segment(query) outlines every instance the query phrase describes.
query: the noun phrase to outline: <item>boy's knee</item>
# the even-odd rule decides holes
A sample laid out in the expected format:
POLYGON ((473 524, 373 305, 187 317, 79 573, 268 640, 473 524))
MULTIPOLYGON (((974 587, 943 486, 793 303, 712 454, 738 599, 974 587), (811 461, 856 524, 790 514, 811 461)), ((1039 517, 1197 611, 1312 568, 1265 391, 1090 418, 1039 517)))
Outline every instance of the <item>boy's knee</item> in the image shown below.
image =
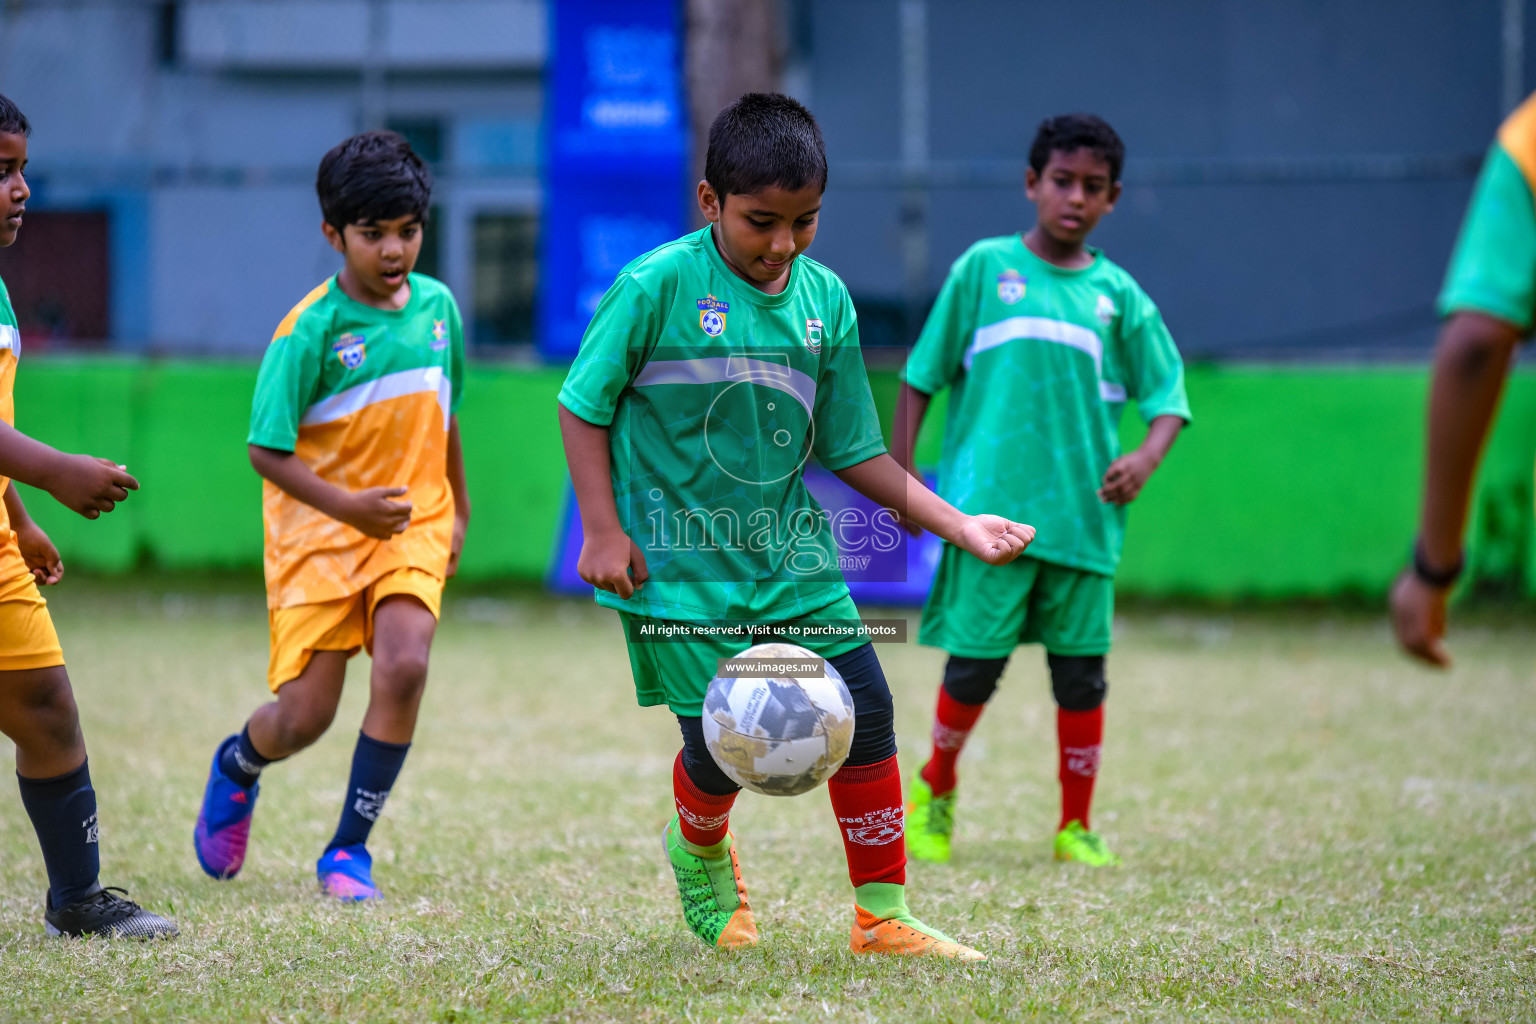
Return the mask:
POLYGON ((392 700, 412 702, 419 698, 426 684, 429 662, 428 651, 424 645, 376 653, 374 666, 375 676, 373 688, 392 700))
POLYGON ((943 687, 950 697, 961 704, 980 705, 987 703, 996 690, 1009 658, 976 658, 953 655, 946 662, 943 679, 943 687))
POLYGON ((828 659, 845 681, 854 705, 855 719, 854 732, 846 765, 855 767, 878 763, 896 754, 894 705, 887 681, 872 645, 865 645, 853 651, 828 659))
POLYGON ((76 745, 81 737, 77 709, 66 672, 59 668, 40 671, 21 688, 16 731, 25 735, 11 738, 19 743, 44 744, 51 748, 60 749, 76 745))
POLYGON ((1090 711, 1100 707, 1107 693, 1107 680, 1105 676, 1105 659, 1104 655, 1078 656, 1048 654, 1047 659, 1051 675, 1053 694, 1059 707, 1068 711, 1090 711))
POLYGON ((301 749, 312 744, 322 736, 332 723, 336 710, 336 706, 315 702, 302 702, 286 703, 279 701, 278 728, 282 745, 287 750, 301 749))

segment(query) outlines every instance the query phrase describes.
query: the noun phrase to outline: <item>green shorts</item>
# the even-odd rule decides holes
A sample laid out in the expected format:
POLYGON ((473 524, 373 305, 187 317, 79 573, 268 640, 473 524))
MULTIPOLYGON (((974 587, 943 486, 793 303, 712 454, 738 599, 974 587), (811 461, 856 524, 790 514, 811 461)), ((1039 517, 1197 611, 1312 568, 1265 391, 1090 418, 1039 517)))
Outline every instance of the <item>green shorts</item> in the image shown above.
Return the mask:
MULTIPOLYGON (((702 715, 702 705, 709 684, 716 674, 718 660, 735 656, 756 643, 770 642, 775 637, 710 639, 700 641, 638 640, 647 624, 664 627, 669 622, 619 611, 621 623, 624 628, 637 699, 640 706, 652 706, 665 703, 676 715, 696 717, 702 715)), ((833 602, 812 612, 783 621, 787 623, 857 623, 861 617, 853 600, 845 594, 833 602)), ((797 638, 791 640, 823 657, 834 657, 856 649, 869 642, 864 636, 838 640, 797 638)))
POLYGON ((1113 578, 1023 556, 1006 566, 991 566, 946 543, 923 613, 919 642, 962 657, 991 658, 1008 657, 1019 643, 1040 643, 1052 654, 1082 656, 1107 654, 1110 649, 1114 601, 1113 578))

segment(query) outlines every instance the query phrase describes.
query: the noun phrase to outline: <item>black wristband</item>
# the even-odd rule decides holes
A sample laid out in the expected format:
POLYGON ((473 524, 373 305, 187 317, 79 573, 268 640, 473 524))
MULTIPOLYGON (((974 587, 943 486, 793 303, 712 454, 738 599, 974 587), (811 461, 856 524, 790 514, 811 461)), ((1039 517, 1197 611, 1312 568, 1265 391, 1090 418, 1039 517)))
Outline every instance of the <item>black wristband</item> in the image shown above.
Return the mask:
POLYGON ((1465 561, 1464 552, 1458 555, 1456 562, 1450 567, 1437 569, 1429 564, 1423 551, 1422 540, 1416 540, 1413 549, 1413 570, 1416 577, 1426 585, 1439 589, 1446 589, 1455 584, 1463 572, 1465 561))

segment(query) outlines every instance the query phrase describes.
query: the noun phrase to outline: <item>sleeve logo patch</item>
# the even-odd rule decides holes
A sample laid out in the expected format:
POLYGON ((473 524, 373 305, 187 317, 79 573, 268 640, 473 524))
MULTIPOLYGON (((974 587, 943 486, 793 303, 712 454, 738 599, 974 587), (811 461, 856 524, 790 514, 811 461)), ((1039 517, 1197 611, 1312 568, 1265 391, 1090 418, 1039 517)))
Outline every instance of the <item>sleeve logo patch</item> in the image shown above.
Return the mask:
POLYGON ((723 333, 726 327, 726 314, 729 309, 729 304, 717 299, 712 294, 696 302, 700 317, 700 325, 705 334, 711 337, 716 337, 723 333))
POLYGON ((355 369, 362 365, 366 358, 366 340, 364 335, 350 332, 341 334, 337 341, 331 348, 346 369, 350 370, 355 369))
POLYGON ((445 319, 434 319, 432 332, 433 341, 431 347, 433 351, 440 351, 448 347, 449 342, 445 319))
POLYGON ((822 348, 823 322, 819 319, 806 319, 806 332, 804 340, 805 347, 813 354, 818 354, 822 348))
POLYGON ((1013 269, 1008 269, 998 276, 997 293, 999 299, 1004 303, 1010 305, 1015 304, 1025 298, 1027 279, 1013 269))

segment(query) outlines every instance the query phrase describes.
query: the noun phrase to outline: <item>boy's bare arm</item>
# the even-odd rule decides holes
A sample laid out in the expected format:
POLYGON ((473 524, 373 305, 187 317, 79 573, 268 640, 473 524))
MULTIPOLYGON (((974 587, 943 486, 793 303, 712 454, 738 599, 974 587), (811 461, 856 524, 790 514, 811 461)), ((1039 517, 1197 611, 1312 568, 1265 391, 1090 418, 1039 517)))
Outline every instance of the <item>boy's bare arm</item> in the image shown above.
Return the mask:
MULTIPOLYGON (((1445 571, 1460 565, 1469 498, 1478 462, 1522 332, 1516 325, 1478 313, 1464 312, 1453 315, 1445 324, 1436 349, 1429 409, 1427 462, 1418 539, 1419 552, 1430 569, 1445 571)), ((1409 654, 1430 664, 1446 668, 1451 662, 1443 643, 1449 587, 1434 587, 1409 568, 1398 578, 1391 592, 1392 620, 1398 641, 1409 654)))
POLYGON ((1019 556, 1034 538, 1035 528, 992 515, 966 515, 950 505, 910 474, 887 453, 835 472, 837 476, 855 490, 882 506, 896 512, 899 518, 914 523, 990 564, 1004 565, 1019 556))
POLYGON ((351 492, 324 481, 294 453, 255 445, 248 445, 249 458, 254 469, 264 478, 294 498, 376 539, 387 539, 405 530, 409 526, 412 503, 389 500, 407 494, 406 487, 374 487, 351 492))
POLYGON ((918 436, 932 397, 903 381, 900 386, 894 417, 892 442, 896 461, 909 473, 915 477, 921 478, 916 468, 915 451, 918 436))
POLYGON ((1118 505, 1127 505, 1137 497, 1147 481, 1163 460, 1185 424, 1181 417, 1174 415, 1154 416, 1146 436, 1137 448, 1115 460, 1106 471, 1097 494, 1101 502, 1118 505))
POLYGON ((619 521, 612 485, 609 428, 584 421, 561 404, 559 408, 559 419, 564 450, 582 521, 584 540, 578 560, 578 574, 586 582, 627 600, 648 576, 644 557, 638 546, 625 534, 619 521))
POLYGON ((454 524, 447 577, 452 578, 456 573, 463 546, 471 511, 458 421, 456 415, 450 419, 447 454, 447 477, 455 502, 454 524))
POLYGON ((101 513, 113 511, 116 503, 127 499, 127 491, 139 488, 137 480, 111 459, 63 453, 16 430, 7 424, 0 423, 0 474, 44 490, 65 506, 89 519, 97 519, 101 513))
POLYGON ((58 583, 63 578, 64 568, 58 551, 46 534, 31 518, 14 483, 7 483, 4 494, 4 503, 11 529, 16 536, 18 547, 28 568, 40 585, 50 585, 58 583))

